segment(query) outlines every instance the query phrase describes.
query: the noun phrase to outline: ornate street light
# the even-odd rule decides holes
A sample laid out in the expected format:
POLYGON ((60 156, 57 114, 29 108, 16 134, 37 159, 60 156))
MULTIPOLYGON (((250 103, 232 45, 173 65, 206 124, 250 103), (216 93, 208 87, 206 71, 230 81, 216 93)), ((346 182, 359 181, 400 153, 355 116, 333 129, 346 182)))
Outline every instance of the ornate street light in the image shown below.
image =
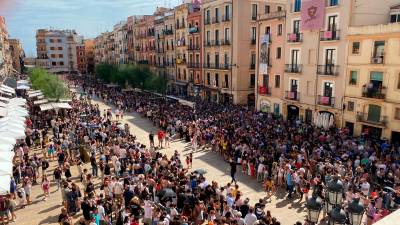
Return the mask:
POLYGON ((328 181, 327 188, 328 200, 330 204, 335 205, 341 204, 342 200, 343 187, 343 183, 340 181, 338 176, 334 176, 332 180, 329 183, 328 181))
POLYGON ((346 215, 346 214, 343 209, 342 209, 340 205, 336 205, 329 213, 329 220, 328 225, 345 225, 347 220, 346 215))
POLYGON ((308 210, 308 219, 311 223, 315 224, 318 223, 319 216, 322 208, 323 208, 323 202, 320 197, 313 193, 312 197, 311 197, 307 200, 307 204, 306 206, 308 210))
POLYGON ((360 225, 362 221, 362 219, 364 212, 365 209, 363 205, 359 200, 361 199, 355 197, 351 203, 349 203, 348 208, 350 224, 353 225, 360 225))

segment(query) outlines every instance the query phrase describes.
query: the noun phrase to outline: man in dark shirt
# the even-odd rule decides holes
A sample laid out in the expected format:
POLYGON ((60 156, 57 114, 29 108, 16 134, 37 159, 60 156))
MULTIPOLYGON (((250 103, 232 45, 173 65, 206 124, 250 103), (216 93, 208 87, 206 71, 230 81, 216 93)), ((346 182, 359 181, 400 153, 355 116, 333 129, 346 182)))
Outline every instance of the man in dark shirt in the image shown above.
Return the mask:
POLYGON ((152 132, 150 132, 149 136, 150 146, 153 147, 154 147, 154 133, 152 132))
POLYGON ((236 183, 237 182, 235 178, 235 174, 237 169, 236 168, 236 163, 232 158, 230 161, 230 166, 231 170, 230 168, 231 175, 231 179, 232 177, 231 183, 234 182, 236 183))
POLYGON ((91 220, 91 211, 94 207, 92 206, 91 202, 88 201, 87 197, 84 197, 84 201, 81 204, 81 208, 83 212, 84 219, 88 222, 91 220))

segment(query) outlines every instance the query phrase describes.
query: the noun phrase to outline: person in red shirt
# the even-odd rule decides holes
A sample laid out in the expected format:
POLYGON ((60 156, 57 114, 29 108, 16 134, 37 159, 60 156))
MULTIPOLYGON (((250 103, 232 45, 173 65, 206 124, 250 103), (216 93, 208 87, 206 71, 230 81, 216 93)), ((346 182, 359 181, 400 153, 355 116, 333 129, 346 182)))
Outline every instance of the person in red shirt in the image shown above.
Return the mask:
POLYGON ((161 145, 163 144, 164 136, 165 136, 164 131, 160 130, 159 132, 158 130, 157 137, 158 135, 159 146, 160 148, 164 147, 161 145))

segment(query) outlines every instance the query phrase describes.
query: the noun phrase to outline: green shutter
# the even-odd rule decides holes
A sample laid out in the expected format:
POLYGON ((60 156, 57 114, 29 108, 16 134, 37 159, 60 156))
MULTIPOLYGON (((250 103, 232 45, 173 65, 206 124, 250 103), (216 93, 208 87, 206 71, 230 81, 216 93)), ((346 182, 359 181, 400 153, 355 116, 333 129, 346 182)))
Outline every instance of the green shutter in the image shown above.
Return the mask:
POLYGON ((370 121, 375 122, 379 122, 380 120, 381 111, 381 107, 377 105, 369 105, 368 114, 368 116, 367 120, 370 121))
POLYGON ((372 71, 370 75, 372 81, 373 80, 378 81, 382 81, 383 83, 383 72, 380 72, 372 71))

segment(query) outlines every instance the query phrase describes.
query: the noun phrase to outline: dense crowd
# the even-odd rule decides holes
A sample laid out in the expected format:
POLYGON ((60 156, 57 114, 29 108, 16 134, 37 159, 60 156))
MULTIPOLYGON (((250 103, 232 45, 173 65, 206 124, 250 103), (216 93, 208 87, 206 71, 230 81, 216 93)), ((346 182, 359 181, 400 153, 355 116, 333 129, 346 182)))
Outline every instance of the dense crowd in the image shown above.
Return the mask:
POLYGON ((281 223, 269 212, 265 201, 261 198, 254 206, 241 192, 235 176, 237 172, 245 173, 263 183, 268 198, 278 190, 286 190, 288 199, 305 199, 311 190, 324 199, 324 187, 332 178, 337 177, 344 183, 344 208, 354 198, 361 198, 366 207, 367 223, 371 224, 400 205, 400 187, 399 146, 390 144, 386 141, 374 140, 366 134, 358 138, 349 137, 347 129, 332 128, 324 130, 299 121, 286 121, 269 113, 255 112, 241 106, 223 105, 198 101, 193 108, 151 93, 130 91, 125 92, 118 88, 111 88, 99 83, 75 78, 71 85, 80 85, 83 89, 82 95, 73 94, 72 110, 42 113, 31 104, 31 118, 27 120, 27 126, 33 129, 17 149, 13 177, 8 198, 1 198, 0 209, 2 220, 15 219, 15 209, 31 203, 32 184, 40 183, 45 198, 49 195, 50 182, 56 182, 64 203, 57 221, 61 224, 72 224, 72 215, 83 212, 77 224, 139 224, 139 220, 146 224, 239 224, 248 225, 259 224, 276 225, 281 223), (190 170, 194 152, 201 148, 217 152, 229 163, 232 180, 228 185, 207 180, 202 170, 190 170), (149 143, 139 143, 127 124, 122 125, 119 121, 127 111, 135 111, 152 121, 160 130, 157 134, 149 133, 149 143), (170 158, 158 150, 174 139, 182 139, 192 146, 193 153, 181 157, 179 149, 170 158), (97 97, 115 106, 117 110, 100 110, 99 106, 91 103, 91 99, 97 97), (51 160, 56 160, 58 165, 50 177, 47 171, 51 160), (43 150, 40 155, 30 153, 33 147, 43 150), (78 166, 78 174, 71 174, 71 166, 78 166), (85 162, 90 162, 90 170, 85 168, 85 162), (72 176, 80 177, 79 182, 73 181, 72 176), (100 179, 100 186, 96 186, 96 179, 100 179))

